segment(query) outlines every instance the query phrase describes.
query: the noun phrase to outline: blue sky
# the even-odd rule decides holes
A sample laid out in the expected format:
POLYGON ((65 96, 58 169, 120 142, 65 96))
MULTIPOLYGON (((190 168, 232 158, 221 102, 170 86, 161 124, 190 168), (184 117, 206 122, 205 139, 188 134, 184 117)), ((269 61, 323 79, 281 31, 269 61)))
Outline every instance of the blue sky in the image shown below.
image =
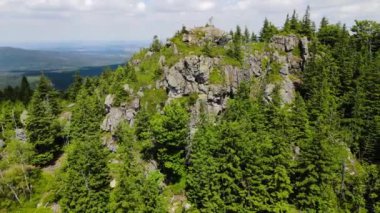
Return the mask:
POLYGON ((238 24, 258 32, 265 17, 266 17, 280 27, 282 25, 287 13, 291 14, 294 8, 302 16, 308 4, 311 8, 312 19, 318 21, 325 15, 332 22, 341 22, 351 26, 355 19, 368 19, 380 21, 380 0, 0 0, 0 44, 23 42, 42 42, 47 41, 52 42, 80 40, 88 40, 92 41, 101 40, 105 41, 120 40, 149 40, 155 35, 165 38, 170 36, 183 25, 192 27, 205 24, 209 18, 213 15, 215 25, 225 30, 230 30, 238 24))

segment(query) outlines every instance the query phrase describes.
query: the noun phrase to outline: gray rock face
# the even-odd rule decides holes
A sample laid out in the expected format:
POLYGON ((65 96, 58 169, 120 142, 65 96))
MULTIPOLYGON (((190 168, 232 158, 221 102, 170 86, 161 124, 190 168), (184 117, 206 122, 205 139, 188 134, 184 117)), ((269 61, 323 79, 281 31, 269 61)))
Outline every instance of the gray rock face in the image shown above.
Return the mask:
POLYGON ((273 84, 267 84, 264 91, 264 97, 266 101, 270 102, 272 101, 272 97, 271 96, 275 88, 275 85, 273 84))
POLYGON ((3 139, 0 139, 0 148, 3 148, 5 145, 5 143, 3 139))
POLYGON ((110 107, 108 113, 103 121, 101 125, 101 129, 105 131, 108 131, 114 133, 121 121, 126 121, 131 125, 133 125, 135 116, 140 107, 140 101, 138 98, 134 98, 130 103, 122 103, 120 107, 110 107))
POLYGON ((165 74, 165 85, 167 85, 169 92, 169 97, 172 98, 180 97, 184 95, 188 95, 194 92, 204 91, 208 81, 211 69, 214 65, 218 64, 218 59, 213 59, 208 57, 200 56, 188 56, 183 59, 170 68, 165 68, 164 72, 165 74))
POLYGON ((159 60, 159 64, 160 68, 163 68, 165 64, 165 56, 160 56, 159 60))
POLYGON ((27 141, 27 137, 25 129, 24 129, 19 128, 15 129, 15 137, 18 141, 19 140, 23 142, 26 142, 27 141))
MULTIPOLYGON (((308 40, 305 38, 299 38, 295 35, 287 36, 273 36, 270 46, 272 51, 262 52, 257 50, 251 51, 246 47, 241 48, 249 53, 244 57, 243 66, 238 67, 221 63, 222 58, 213 58, 193 55, 185 57, 171 67, 168 67, 165 63, 165 57, 160 57, 159 62, 160 67, 164 72, 164 79, 156 82, 156 89, 163 88, 168 92, 168 104, 173 99, 196 93, 198 96, 196 103, 191 107, 190 128, 190 136, 196 131, 198 120, 201 110, 205 110, 210 115, 217 115, 225 109, 229 98, 237 92, 239 86, 242 82, 249 81, 255 78, 259 79, 259 82, 263 83, 262 79, 265 79, 268 72, 277 72, 281 77, 281 81, 268 83, 260 86, 264 88, 264 97, 265 101, 270 102, 273 100, 272 95, 277 87, 282 104, 287 104, 292 102, 295 96, 295 89, 294 82, 290 79, 290 75, 302 71, 305 61, 309 57, 308 48, 308 40), (223 78, 223 82, 216 84, 211 84, 210 79, 210 74, 215 69, 219 70, 223 78), (274 70, 272 64, 280 65, 280 69, 274 70), (292 55, 296 52, 296 48, 300 49, 300 55, 292 55)), ((183 41, 193 45, 202 45, 206 42, 213 42, 217 45, 223 45, 231 41, 228 35, 211 26, 209 27, 196 28, 183 35, 183 41)), ((124 114, 124 119, 131 119, 133 114, 124 114)))
MULTIPOLYGON (((285 36, 281 35, 277 35, 272 37, 271 42, 271 46, 276 49, 287 53, 286 59, 286 63, 290 64, 289 65, 289 70, 294 71, 303 70, 304 66, 304 63, 309 57, 308 43, 309 43, 308 39, 305 37, 299 38, 295 35, 291 35, 285 36), (293 55, 292 51, 297 48, 299 48, 301 55, 293 55)), ((284 61, 285 58, 278 55, 278 52, 276 61, 280 62, 282 64, 285 60, 284 61)))
POLYGON ((133 89, 127 84, 126 83, 123 87, 124 91, 128 93, 130 95, 134 94, 133 93, 133 89))
POLYGON ((105 131, 107 131, 114 132, 119 124, 122 120, 125 120, 125 113, 122 109, 115 107, 111 108, 110 108, 109 112, 103 122, 101 126, 101 129, 105 131))
POLYGON ((281 87, 279 91, 281 99, 283 104, 289 104, 294 100, 295 96, 295 88, 293 82, 288 78, 290 77, 286 76, 282 78, 284 79, 281 86, 281 87))
POLYGON ((104 102, 107 114, 109 112, 111 108, 114 101, 114 95, 110 94, 108 94, 105 99, 105 102, 104 102))
POLYGON ((114 136, 104 136, 102 139, 102 145, 106 146, 111 152, 116 152, 118 147, 116 139, 114 136))
MULTIPOLYGON (((271 63, 281 64, 281 68, 277 71, 281 75, 282 81, 265 85, 264 94, 265 101, 272 102, 272 97, 275 87, 278 87, 280 96, 283 104, 291 103, 294 98, 294 86, 289 77, 289 73, 302 71, 304 61, 303 57, 293 55, 292 52, 295 48, 300 48, 302 53, 306 57, 308 53, 307 44, 307 38, 300 39, 294 35, 289 36, 274 36, 271 41, 271 45, 274 49, 273 53, 256 51, 252 54, 250 54, 244 58, 244 64, 247 64, 242 69, 231 65, 226 65, 220 66, 220 59, 201 56, 188 56, 183 59, 171 67, 164 67, 164 82, 156 84, 156 87, 164 87, 168 92, 169 100, 175 98, 189 95, 196 92, 198 95, 197 107, 193 107, 192 112, 195 116, 199 113, 199 104, 202 103, 209 114, 218 114, 225 109, 228 98, 237 91, 240 84, 245 81, 249 81, 253 78, 264 77, 271 68, 271 63), (209 81, 210 73, 216 67, 221 70, 223 77, 223 83, 216 85, 211 85, 209 81), (280 50, 287 54, 279 53, 280 50)), ((195 41, 191 33, 196 31, 203 32, 203 28, 198 28, 183 36, 184 41, 191 43, 195 41)), ((207 38, 211 39, 218 37, 213 37, 211 32, 207 38)))
POLYGON ((300 39, 295 35, 290 35, 286 36, 280 35, 276 35, 271 38, 271 44, 272 44, 274 48, 287 52, 289 52, 296 48, 298 48, 300 43, 300 39))

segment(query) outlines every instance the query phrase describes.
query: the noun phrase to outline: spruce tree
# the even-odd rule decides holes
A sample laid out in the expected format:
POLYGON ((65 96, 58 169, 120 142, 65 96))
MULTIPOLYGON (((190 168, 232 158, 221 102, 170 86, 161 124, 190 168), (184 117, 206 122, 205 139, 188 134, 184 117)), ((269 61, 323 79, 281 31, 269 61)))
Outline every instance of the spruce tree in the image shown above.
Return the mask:
POLYGON ((285 22, 282 30, 287 33, 289 33, 291 30, 290 22, 289 15, 290 14, 287 14, 285 22))
POLYGON ((27 120, 26 129, 28 134, 28 138, 29 142, 33 144, 36 151, 36 155, 33 161, 34 164, 42 166, 47 164, 51 162, 54 158, 60 148, 61 142, 59 135, 60 129, 56 119, 59 111, 57 97, 57 93, 54 89, 51 83, 45 76, 41 76, 40 81, 33 95, 29 108, 29 115, 27 120))
POLYGON ((290 28, 291 32, 296 33, 298 33, 300 30, 300 24, 298 18, 298 16, 295 10, 294 9, 292 16, 290 20, 290 28))
POLYGON ((311 38, 314 32, 313 26, 312 22, 310 18, 310 6, 307 6, 307 8, 305 12, 305 14, 302 20, 301 25, 300 33, 301 33, 306 36, 310 38, 311 38))
POLYGON ((24 76, 23 75, 21 82, 19 93, 19 97, 18 97, 20 101, 24 103, 24 105, 27 105, 29 102, 32 96, 33 91, 31 89, 28 81, 26 77, 24 76))
POLYGON ((278 29, 270 22, 269 22, 267 18, 265 18, 263 26, 260 32, 260 41, 265 42, 269 42, 272 37, 277 33, 278 33, 278 29))
POLYGON ((71 122, 70 127, 70 133, 69 137, 76 139, 82 138, 94 134, 98 134, 100 129, 100 122, 102 117, 104 113, 104 107, 102 103, 99 99, 96 91, 88 91, 88 88, 83 87, 77 92, 77 96, 75 105, 72 114, 71 122))
POLYGON ((62 209, 66 212, 109 212, 108 208, 110 187, 110 181, 109 170, 107 166, 107 152, 97 136, 87 136, 81 139, 76 139, 71 142, 70 149, 67 154, 67 161, 63 168, 62 184, 60 188, 60 202, 62 209))
POLYGON ((244 42, 247 43, 250 41, 250 35, 249 31, 247 27, 245 27, 244 34, 244 42))
POLYGON ((163 180, 163 175, 157 171, 145 171, 139 151, 140 149, 135 137, 133 130, 126 124, 122 124, 117 133, 118 142, 120 143, 120 147, 117 152, 120 157, 121 163, 119 166, 116 180, 116 186, 111 195, 110 210, 113 212, 163 212, 165 207, 160 185, 163 180))
POLYGON ((167 175, 167 179, 172 182, 177 182, 185 173, 185 166, 186 148, 188 144, 189 128, 188 124, 189 122, 189 115, 184 106, 178 102, 174 102, 169 105, 165 106, 163 115, 158 114, 152 118, 151 125, 156 152, 157 159, 163 173, 167 175))

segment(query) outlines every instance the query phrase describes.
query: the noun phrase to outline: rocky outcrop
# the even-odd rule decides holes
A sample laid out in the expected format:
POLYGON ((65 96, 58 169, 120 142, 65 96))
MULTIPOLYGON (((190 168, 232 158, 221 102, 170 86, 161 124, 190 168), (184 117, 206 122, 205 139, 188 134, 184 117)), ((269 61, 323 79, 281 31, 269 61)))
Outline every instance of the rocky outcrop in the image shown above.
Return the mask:
POLYGON ((303 70, 305 62, 309 57, 308 43, 309 43, 308 39, 305 37, 299 38, 298 36, 294 35, 276 35, 272 37, 271 42, 271 46, 275 49, 286 53, 286 64, 287 62, 289 64, 289 68, 293 71, 303 70), (293 52, 298 53, 301 55, 294 55, 293 52))
POLYGON ((173 66, 171 68, 165 67, 164 72, 165 75, 164 84, 168 90, 168 94, 169 98, 181 97, 185 95, 189 95, 191 93, 206 93, 210 72, 213 67, 219 63, 219 58, 212 58, 201 56, 188 56, 181 60, 173 66))
MULTIPOLYGON (((213 58, 202 56, 188 56, 182 59, 171 67, 166 67, 163 62, 165 58, 160 57, 160 65, 164 71, 164 81, 156 83, 156 87, 164 87, 168 92, 169 100, 193 94, 198 94, 198 100, 192 108, 192 113, 190 126, 196 128, 196 118, 199 113, 200 108, 207 110, 208 114, 216 115, 225 109, 228 98, 236 92, 240 83, 256 78, 265 78, 268 72, 277 72, 281 77, 281 82, 274 82, 264 85, 264 98, 268 101, 272 101, 272 95, 276 88, 277 88, 283 104, 291 103, 295 96, 294 92, 295 87, 289 75, 294 72, 298 72, 302 71, 304 63, 308 56, 308 42, 306 38, 299 38, 294 35, 287 36, 274 36, 269 46, 274 51, 266 51, 262 52, 256 51, 245 56, 243 68, 230 65, 222 65, 220 57, 213 58), (218 84, 212 84, 209 79, 211 73, 214 69, 218 69, 223 77, 223 82, 218 84), (272 70, 271 63, 280 64, 280 70, 272 70), (301 55, 294 55, 294 53, 301 53, 301 55)), ((183 41, 193 44, 200 44, 204 40, 208 40, 217 43, 218 39, 226 36, 212 27, 208 28, 196 28, 183 35, 183 41), (201 37, 202 32, 205 36, 201 37)))
MULTIPOLYGON (((110 94, 106 96, 105 102, 105 106, 107 113, 106 117, 103 121, 100 129, 114 133, 121 121, 126 121, 131 125, 133 125, 135 115, 136 115, 138 110, 140 107, 140 102, 139 98, 135 98, 131 101, 128 103, 122 103, 119 107, 115 107, 113 106, 113 102, 114 96, 110 94)), ((127 91, 131 92, 131 90, 128 85, 124 85, 124 89, 127 91)))
POLYGON ((227 34, 223 31, 211 25, 210 26, 202 27, 197 27, 183 34, 182 41, 193 45, 197 45, 201 46, 207 43, 207 42, 211 42, 216 44, 219 45, 224 45, 228 43, 232 38, 227 34))

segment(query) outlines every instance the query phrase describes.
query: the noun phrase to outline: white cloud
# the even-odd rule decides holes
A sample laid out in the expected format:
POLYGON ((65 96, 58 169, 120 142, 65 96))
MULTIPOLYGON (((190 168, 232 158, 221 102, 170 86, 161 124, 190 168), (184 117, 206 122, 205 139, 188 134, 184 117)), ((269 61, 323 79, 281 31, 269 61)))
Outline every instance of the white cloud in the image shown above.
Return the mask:
POLYGON ((146 4, 144 2, 141 2, 137 3, 137 9, 140 11, 145 11, 146 7, 146 4))
POLYGON ((198 8, 200 9, 198 10, 204 11, 212 9, 215 7, 215 2, 209 1, 201 1, 203 2, 199 2, 198 8))
POLYGON ((245 25, 258 32, 262 25, 263 19, 266 17, 278 26, 282 25, 287 13, 291 14, 295 8, 302 17, 307 5, 311 6, 311 17, 317 20, 326 15, 332 23, 340 21, 349 25, 353 23, 353 19, 371 19, 380 21, 380 0, 374 0, 264 0, 139 0, 0 0, 0 29, 7 29, 0 33, 0 41, 12 40, 36 40, 51 39, 56 40, 81 38, 98 39, 149 39, 155 34, 163 36, 169 36, 183 24, 191 27, 206 23, 209 17, 214 16, 214 21, 216 25, 226 30, 234 28, 236 24, 245 25))

